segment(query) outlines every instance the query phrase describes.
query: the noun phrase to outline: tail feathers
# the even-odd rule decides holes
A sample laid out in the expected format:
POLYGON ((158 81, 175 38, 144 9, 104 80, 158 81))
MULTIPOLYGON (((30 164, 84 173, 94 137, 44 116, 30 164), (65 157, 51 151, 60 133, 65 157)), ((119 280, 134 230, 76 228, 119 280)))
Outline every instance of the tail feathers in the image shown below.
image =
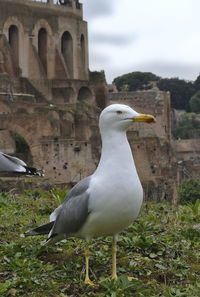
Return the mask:
POLYGON ((54 222, 53 220, 52 222, 50 222, 46 224, 40 226, 32 230, 30 230, 26 232, 23 235, 22 233, 22 237, 33 236, 42 235, 49 234, 49 233, 53 226, 54 222))
POLYGON ((39 170, 36 168, 24 166, 24 168, 27 170, 24 172, 23 173, 27 175, 44 176, 44 172, 41 170, 39 170))
POLYGON ((35 168, 24 166, 23 167, 23 171, 13 170, 7 171, 9 170, 2 171, 4 170, 0 170, 0 176, 1 176, 5 177, 4 176, 8 177, 7 176, 11 177, 22 176, 39 176, 43 177, 44 175, 44 174, 43 170, 39 170, 35 168))

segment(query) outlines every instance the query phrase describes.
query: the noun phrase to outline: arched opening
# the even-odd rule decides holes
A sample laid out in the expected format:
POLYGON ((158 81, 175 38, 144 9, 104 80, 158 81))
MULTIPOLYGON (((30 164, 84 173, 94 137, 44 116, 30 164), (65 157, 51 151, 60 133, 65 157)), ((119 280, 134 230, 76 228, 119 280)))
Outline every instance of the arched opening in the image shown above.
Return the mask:
POLYGON ((68 70, 69 75, 72 79, 73 75, 73 41, 71 35, 68 31, 65 31, 62 36, 61 41, 61 51, 66 65, 68 70))
POLYGON ((12 24, 9 28, 8 33, 9 42, 14 58, 17 65, 19 65, 19 32, 17 26, 13 25, 12 24))
POLYGON ((82 33, 80 42, 81 46, 81 58, 80 56, 81 60, 81 64, 83 68, 83 71, 85 71, 85 39, 83 34, 82 33))
POLYGON ((33 164, 31 151, 29 146, 23 136, 15 132, 8 129, 0 129, 0 151, 1 151, 7 154, 17 157, 22 160, 30 166, 34 165, 33 164))
POLYGON ((21 159, 30 166, 32 166, 32 157, 30 149, 28 144, 22 135, 19 134, 15 132, 11 132, 12 138, 14 139, 15 143, 15 151, 14 155, 17 157, 21 159))
POLYGON ((92 93, 89 88, 85 87, 81 87, 83 88, 80 88, 78 95, 78 101, 91 101, 92 99, 92 93))
POLYGON ((53 94, 54 102, 59 104, 72 103, 73 103, 75 95, 75 93, 73 89, 74 88, 68 87, 70 88, 53 88, 53 94))
POLYGON ((38 54, 41 62, 44 69, 45 73, 47 73, 47 32, 45 28, 41 28, 39 31, 38 36, 38 54))

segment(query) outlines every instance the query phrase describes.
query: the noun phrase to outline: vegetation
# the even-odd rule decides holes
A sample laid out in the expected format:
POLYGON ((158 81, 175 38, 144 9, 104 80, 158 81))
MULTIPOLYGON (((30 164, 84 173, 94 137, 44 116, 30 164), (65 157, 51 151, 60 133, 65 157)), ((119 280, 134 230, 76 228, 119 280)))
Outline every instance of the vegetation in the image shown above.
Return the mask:
POLYGON ((159 77, 154 74, 150 72, 132 72, 115 78, 113 82, 115 83, 119 91, 134 91, 145 88, 144 87, 144 85, 146 85, 150 82, 159 80, 159 77))
POLYGON ((194 82, 194 86, 196 90, 200 90, 200 75, 198 75, 198 76, 194 82))
POLYGON ((180 120, 172 130, 172 133, 175 139, 183 139, 200 138, 200 120, 197 119, 197 115, 194 113, 185 113, 180 120))
POLYGON ((199 212, 194 210, 194 205, 180 205, 176 206, 167 204, 145 204, 138 220, 120 235, 118 245, 118 267, 119 279, 115 281, 109 281, 111 259, 110 254, 111 238, 100 238, 92 242, 93 255, 91 259, 91 277, 98 285, 94 287, 83 285, 84 263, 82 252, 84 244, 80 239, 70 238, 51 247, 43 247, 40 242, 46 238, 21 238, 19 234, 39 224, 46 222, 50 213, 63 198, 64 194, 61 191, 61 198, 58 198, 59 193, 56 189, 49 194, 40 192, 28 192, 23 195, 5 194, 0 194, 1 235, 0 258, 0 295, 4 297, 18 296, 23 297, 63 297, 67 296, 74 297, 82 296, 113 297, 181 297, 200 297, 200 243, 199 238, 200 232, 198 228, 200 216, 199 212), (131 281, 126 276, 133 277, 131 281))
POLYGON ((148 85, 151 81, 157 82, 158 89, 165 91, 169 91, 171 94, 171 103, 172 107, 176 109, 180 109, 188 111, 200 112, 200 101, 199 97, 200 85, 200 74, 194 82, 186 81, 182 79, 176 78, 161 78, 150 72, 133 72, 131 73, 125 74, 114 79, 113 81, 116 85, 119 91, 134 91, 142 89, 145 89, 145 85, 148 85), (192 96, 196 97, 191 101, 192 96))
POLYGON ((191 203, 195 204, 198 199, 200 202, 200 179, 186 179, 181 185, 179 189, 179 196, 180 202, 184 204, 191 203))
POLYGON ((186 81, 182 79, 176 78, 161 78, 150 72, 133 72, 131 73, 125 74, 114 79, 113 83, 115 83, 118 89, 118 90, 126 92, 131 91, 142 90, 146 89, 151 88, 151 83, 152 81, 156 82, 158 89, 165 91, 169 91, 171 96, 171 107, 180 110, 184 110, 187 112, 183 117, 173 128, 172 134, 176 139, 181 138, 181 139, 200 138, 200 121, 198 115, 200 112, 200 74, 194 82, 186 81))
POLYGON ((200 91, 196 91, 198 92, 194 94, 191 98, 189 102, 190 107, 191 111, 195 112, 196 113, 200 113, 200 91))
POLYGON ((169 91, 171 95, 171 104, 172 108, 178 109, 182 109, 190 112, 190 108, 189 103, 190 99, 196 91, 194 84, 192 82, 188 82, 184 80, 182 80, 178 78, 164 78, 159 81, 157 85, 159 89, 165 91, 169 91))

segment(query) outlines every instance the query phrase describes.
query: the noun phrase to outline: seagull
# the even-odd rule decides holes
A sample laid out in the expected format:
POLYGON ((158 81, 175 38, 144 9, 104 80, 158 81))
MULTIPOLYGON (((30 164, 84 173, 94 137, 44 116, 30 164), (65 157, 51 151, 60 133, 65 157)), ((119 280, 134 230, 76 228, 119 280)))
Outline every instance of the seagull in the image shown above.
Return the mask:
POLYGON ((28 167, 26 163, 20 159, 16 157, 8 155, 2 152, 0 152, 0 172, 9 173, 16 173, 25 175, 29 175, 42 176, 44 175, 43 171, 32 167, 28 167))
POLYGON ((135 122, 141 122, 152 123, 156 122, 155 118, 151 115, 141 114, 126 105, 120 104, 111 104, 101 112, 99 120, 99 126, 102 143, 101 157, 98 166, 93 174, 83 179, 74 186, 69 193, 62 204, 56 208, 50 216, 50 222, 46 224, 25 232, 22 236, 28 236, 49 234, 45 245, 52 244, 65 238, 72 236, 84 239, 86 240, 85 257, 85 278, 84 283, 91 285, 93 284, 89 277, 89 261, 90 253, 88 244, 91 239, 101 236, 112 236, 112 270, 111 279, 117 280, 117 267, 116 263, 117 241, 118 232, 119 233, 131 224, 138 215, 143 201, 143 191, 136 169, 130 146, 127 139, 126 132, 130 125, 135 122))

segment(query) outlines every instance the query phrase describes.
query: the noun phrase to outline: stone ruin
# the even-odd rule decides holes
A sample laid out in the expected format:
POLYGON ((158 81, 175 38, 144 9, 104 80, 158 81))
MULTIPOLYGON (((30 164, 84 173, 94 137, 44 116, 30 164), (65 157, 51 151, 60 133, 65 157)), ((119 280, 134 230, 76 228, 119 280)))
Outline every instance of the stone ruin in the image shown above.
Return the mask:
POLYGON ((73 184, 93 172, 98 162, 100 154, 100 141, 97 123, 98 115, 103 108, 110 103, 117 102, 128 104, 140 112, 156 115, 157 121, 156 125, 135 124, 128 133, 129 140, 133 151, 139 175, 145 189, 145 198, 155 201, 168 200, 176 202, 177 196, 177 184, 180 179, 180 165, 177 161, 175 146, 171 138, 170 93, 162 92, 154 87, 150 90, 133 92, 117 92, 116 88, 106 84, 104 72, 89 72, 87 23, 83 19, 83 13, 82 4, 75 0, 57 1, 11 0, 0 0, 0 151, 18 156, 25 160, 30 165, 43 169, 46 177, 56 184, 73 184), (16 136, 24 141, 26 145, 26 152, 17 152, 16 141, 16 136))
POLYGON ((104 73, 90 72, 88 62, 88 44, 87 25, 82 16, 82 5, 77 1, 68 1, 63 5, 58 5, 51 1, 9 0, 0 0, 0 128, 1 150, 8 153, 15 153, 16 150, 12 135, 14 133, 23 137, 27 143, 30 150, 28 160, 31 164, 46 171, 46 177, 51 178, 58 183, 74 183, 84 176, 90 174, 98 161, 96 151, 98 151, 96 139, 97 123, 96 119, 99 112, 107 103, 107 90, 104 73))

